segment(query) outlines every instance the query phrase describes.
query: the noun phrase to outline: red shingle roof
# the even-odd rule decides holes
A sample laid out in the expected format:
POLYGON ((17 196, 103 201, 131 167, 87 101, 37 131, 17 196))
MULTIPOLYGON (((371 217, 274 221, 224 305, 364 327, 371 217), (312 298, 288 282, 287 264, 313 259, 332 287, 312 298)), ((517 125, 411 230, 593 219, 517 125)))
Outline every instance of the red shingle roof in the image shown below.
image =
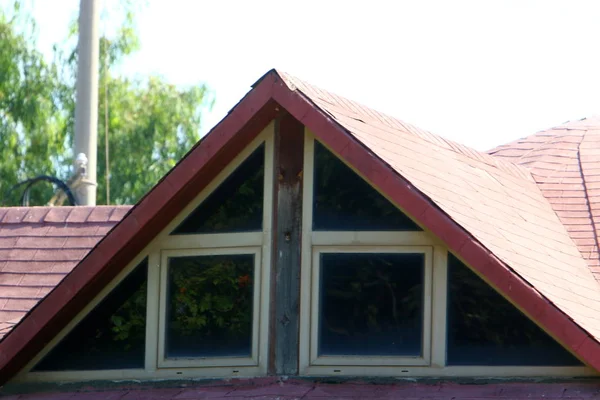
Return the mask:
MULTIPOLYGON (((538 186, 529 169, 470 149, 413 127, 400 121, 314 87, 282 73, 273 70, 265 75, 220 124, 215 127, 128 215, 13 331, 0 342, 0 376, 7 380, 59 329, 60 321, 73 316, 81 309, 84 299, 90 299, 126 265, 229 161, 279 113, 287 111, 312 131, 316 136, 427 229, 446 243, 448 247, 588 364, 600 370, 600 287, 565 227, 538 186)), ((70 216, 55 217, 64 223, 70 216)), ((34 260, 37 249, 30 257, 34 260)))
POLYGON ((49 293, 108 232, 125 214, 132 207, 128 206, 108 207, 58 207, 0 208, 0 339, 10 331, 45 295, 49 293))
POLYGON ((511 161, 528 168, 543 193, 578 247, 580 252, 587 262, 596 279, 600 281, 600 261, 598 243, 600 229, 600 118, 594 117, 566 123, 488 151, 493 156, 511 161))

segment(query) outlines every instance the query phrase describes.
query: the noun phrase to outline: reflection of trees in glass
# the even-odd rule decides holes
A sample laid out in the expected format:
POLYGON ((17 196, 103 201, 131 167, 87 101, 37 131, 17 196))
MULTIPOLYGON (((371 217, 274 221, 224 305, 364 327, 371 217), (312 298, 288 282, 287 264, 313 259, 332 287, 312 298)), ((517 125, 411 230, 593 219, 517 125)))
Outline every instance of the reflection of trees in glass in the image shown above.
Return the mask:
POLYGON ((354 354, 358 352, 364 352, 369 341, 380 341, 371 344, 370 354, 403 354, 407 352, 421 352, 421 342, 423 299, 423 255, 407 254, 321 254, 321 333, 320 346, 322 354, 354 354))
POLYGON ((578 361, 565 350, 548 335, 455 257, 450 254, 448 276, 448 363, 456 365, 568 365, 578 364, 578 361))
POLYGON ((170 258, 168 278, 167 344, 168 352, 188 351, 202 353, 222 350, 236 352, 250 346, 252 327, 254 255, 219 255, 217 256, 199 256, 170 258), (219 345, 225 348, 228 344, 232 349, 223 348, 218 349, 219 345), (187 345, 188 349, 183 348, 187 345))
POLYGON ((416 231, 420 229, 416 224, 354 172, 335 156, 319 143, 315 142, 314 202, 313 217, 313 230, 401 230, 416 231))
POLYGON ((144 368, 144 358, 146 322, 147 273, 147 265, 145 261, 139 265, 80 322, 34 369, 39 371, 112 369, 125 368, 144 368))
POLYGON ((212 193, 174 230, 173 234, 200 233, 215 233, 253 231, 258 231, 262 229, 263 206, 264 158, 264 145, 262 145, 251 155, 212 193))

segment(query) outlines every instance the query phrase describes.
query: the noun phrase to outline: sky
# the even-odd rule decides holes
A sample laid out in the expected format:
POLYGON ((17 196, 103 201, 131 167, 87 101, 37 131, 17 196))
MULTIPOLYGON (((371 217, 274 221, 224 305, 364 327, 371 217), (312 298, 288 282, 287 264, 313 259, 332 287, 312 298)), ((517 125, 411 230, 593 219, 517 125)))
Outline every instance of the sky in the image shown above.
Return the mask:
MULTIPOLYGON (((600 113, 600 0, 487 1, 475 0, 368 1, 304 0, 300 1, 148 0, 136 17, 142 48, 121 67, 121 73, 142 76, 157 74, 174 84, 185 86, 206 83, 217 99, 213 110, 204 116, 203 134, 217 123, 241 98, 258 78, 274 67, 335 93, 357 101, 437 134, 481 150, 490 148, 565 122, 600 113)), ((53 44, 65 39, 69 22, 77 16, 79 0, 32 0, 33 12, 38 24, 40 50, 49 54, 53 44)), ((117 0, 104 0, 109 11, 117 0)), ((100 29, 110 29, 105 21, 100 29)))

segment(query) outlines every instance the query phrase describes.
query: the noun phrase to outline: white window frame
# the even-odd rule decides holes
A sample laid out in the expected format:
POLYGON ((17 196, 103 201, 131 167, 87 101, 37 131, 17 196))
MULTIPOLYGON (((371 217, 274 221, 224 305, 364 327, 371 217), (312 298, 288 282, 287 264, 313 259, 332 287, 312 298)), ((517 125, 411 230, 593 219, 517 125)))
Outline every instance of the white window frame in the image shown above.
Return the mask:
POLYGON ((312 268, 311 275, 311 304, 310 361, 311 365, 334 366, 349 366, 353 365, 374 366, 395 366, 418 365, 422 366, 430 364, 431 344, 431 304, 432 282, 432 256, 433 250, 431 246, 313 246, 312 268), (341 356, 318 356, 319 337, 320 291, 321 267, 320 254, 342 254, 344 253, 377 254, 424 254, 423 299, 422 342, 421 355, 417 357, 403 356, 357 356, 353 355, 341 356))
POLYGON ((159 313, 162 317, 159 322, 158 351, 158 368, 195 367, 229 367, 258 366, 259 330, 260 317, 264 312, 260 311, 261 299, 261 267, 261 247, 236 247, 233 248, 193 249, 171 250, 165 250, 161 252, 161 263, 160 292, 160 306, 159 313), (231 357, 227 356, 219 357, 193 357, 167 358, 165 354, 167 321, 166 321, 168 301, 168 275, 170 268, 169 259, 178 257, 197 256, 212 256, 214 255, 252 255, 254 260, 254 271, 252 281, 254 285, 252 305, 253 315, 251 334, 251 355, 247 357, 231 357))

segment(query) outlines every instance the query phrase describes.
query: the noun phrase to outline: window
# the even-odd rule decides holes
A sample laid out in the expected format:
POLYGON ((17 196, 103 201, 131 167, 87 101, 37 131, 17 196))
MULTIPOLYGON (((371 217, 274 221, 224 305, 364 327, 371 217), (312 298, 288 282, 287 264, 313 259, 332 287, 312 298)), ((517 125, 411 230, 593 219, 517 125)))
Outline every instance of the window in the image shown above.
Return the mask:
POLYGON ((422 230, 408 217, 329 151, 321 143, 314 141, 314 202, 312 198, 310 204, 314 204, 312 225, 314 231, 417 231, 422 230))
POLYGON ((193 250, 163 251, 163 264, 167 267, 162 269, 161 292, 166 294, 161 303, 162 318, 159 342, 159 367, 189 366, 258 365, 258 323, 254 318, 259 310, 260 291, 255 289, 255 282, 261 282, 260 269, 256 267, 261 265, 260 249, 245 248, 235 249, 222 248, 201 251, 193 250))
POLYGON ((445 244, 423 230, 396 206, 308 133, 305 140, 300 326, 300 375, 321 375, 418 377, 465 376, 475 377, 561 375, 578 376, 593 373, 536 325, 449 253, 445 244))
POLYGON ((263 216, 263 198, 265 151, 263 143, 229 176, 174 230, 172 234, 184 234, 246 232, 262 230, 263 216))
POLYGON ((582 365, 579 361, 493 289, 454 256, 450 256, 448 268, 448 292, 447 365, 454 365, 557 366, 582 365))
POLYGON ((316 365, 425 365, 429 352, 429 326, 425 323, 430 319, 431 299, 431 248, 382 247, 356 248, 350 247, 314 247, 313 272, 311 362, 316 365))
POLYGON ((197 195, 135 259, 139 266, 131 264, 95 299, 39 354, 24 369, 18 379, 29 381, 47 381, 144 379, 253 376, 262 376, 267 374, 269 306, 271 225, 274 123, 271 123, 210 182, 197 195))
POLYGON ((156 368, 177 371, 182 374, 193 372, 204 376, 260 375, 266 373, 268 312, 268 294, 270 254, 267 249, 270 244, 272 181, 264 177, 272 177, 272 139, 264 132, 210 185, 198 197, 167 230, 171 232, 160 244, 160 256, 159 297, 157 318, 158 324, 156 368))
POLYGON ((426 233, 398 208, 324 146, 308 135, 305 145, 305 168, 303 224, 303 255, 301 308, 310 312, 301 311, 300 369, 302 374, 355 374, 359 371, 375 371, 382 368, 400 368, 406 366, 428 366, 431 359, 431 337, 433 266, 433 246, 426 233))
POLYGON ((64 371, 144 368, 144 358, 146 323, 147 260, 144 260, 127 276, 67 335, 32 369, 36 371, 64 371))

